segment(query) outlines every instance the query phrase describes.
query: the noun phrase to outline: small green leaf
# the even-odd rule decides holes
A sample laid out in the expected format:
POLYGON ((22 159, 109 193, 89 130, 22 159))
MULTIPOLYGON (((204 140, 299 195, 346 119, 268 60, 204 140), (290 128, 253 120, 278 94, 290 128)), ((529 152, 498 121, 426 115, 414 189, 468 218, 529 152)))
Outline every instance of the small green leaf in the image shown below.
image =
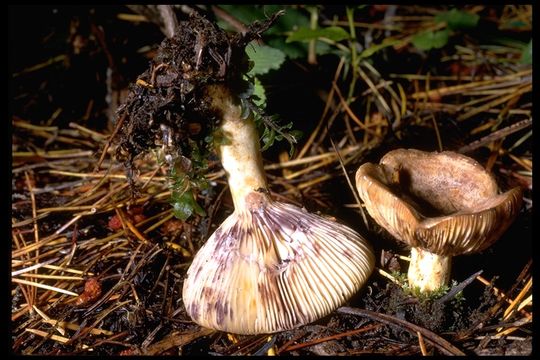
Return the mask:
POLYGON ((475 27, 477 24, 480 17, 476 14, 458 10, 455 8, 449 11, 437 14, 434 19, 436 23, 446 22, 449 27, 454 30, 461 29, 466 29, 475 27))
POLYGON ((263 144, 261 151, 265 151, 266 150, 272 146, 275 140, 275 138, 276 132, 272 129, 268 127, 265 127, 264 131, 261 137, 263 144))
POLYGON ((259 99, 254 99, 253 101, 259 108, 264 109, 266 106, 266 95, 265 90, 259 79, 256 76, 254 79, 254 91, 253 95, 257 97, 259 99))
POLYGON ((278 69, 284 61, 286 56, 281 50, 265 45, 259 45, 253 42, 248 46, 246 48, 246 53, 250 60, 254 62, 253 68, 249 71, 248 75, 255 75, 264 74, 273 69, 278 69))
MULTIPOLYGON (((303 136, 303 132, 300 130, 290 130, 289 133, 289 135, 295 139, 297 143, 303 136)), ((292 148, 291 151, 293 150, 292 148)), ((292 157, 292 152, 291 155, 292 157)))
POLYGON ((321 41, 317 41, 315 46, 315 50, 317 55, 323 55, 332 53, 336 48, 332 46, 331 46, 327 43, 321 41))
POLYGON ((524 64, 532 64, 532 38, 527 45, 523 48, 521 56, 520 62, 524 64))
POLYGON ((333 26, 324 28, 316 29, 312 29, 305 27, 300 28, 296 31, 289 35, 286 42, 301 41, 308 41, 322 37, 327 38, 334 41, 340 41, 349 38, 349 33, 341 27, 333 26))
POLYGON ((374 54, 376 52, 382 49, 399 43, 403 41, 400 40, 387 38, 383 40, 381 44, 376 44, 371 46, 360 53, 359 57, 362 58, 367 58, 374 54))
POLYGON ((415 47, 421 50, 429 50, 433 48, 441 48, 447 44, 449 35, 449 32, 446 28, 445 30, 437 31, 436 32, 430 31, 420 33, 416 35, 412 38, 412 42, 415 47))
POLYGON ((193 213, 203 216, 205 215, 205 212, 195 200, 193 195, 191 191, 186 191, 181 194, 177 192, 173 191, 171 200, 171 204, 173 207, 173 213, 175 217, 179 219, 184 221, 188 219, 193 213))

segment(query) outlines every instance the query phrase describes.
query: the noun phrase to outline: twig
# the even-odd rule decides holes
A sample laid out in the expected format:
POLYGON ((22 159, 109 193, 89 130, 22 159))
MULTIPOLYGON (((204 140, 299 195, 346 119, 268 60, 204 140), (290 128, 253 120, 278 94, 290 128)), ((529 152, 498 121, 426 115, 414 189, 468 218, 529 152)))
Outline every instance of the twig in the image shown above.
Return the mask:
MULTIPOLYGON (((46 261, 42 263, 35 264, 26 268, 11 272, 11 276, 17 276, 24 273, 35 270, 36 269, 42 267, 58 260, 58 258, 54 258, 46 261)), ((16 265, 18 261, 19 263, 19 260, 12 260, 12 263, 15 262, 16 265)), ((14 264, 12 264, 12 268, 13 268, 14 264)))
POLYGON ((37 306, 33 305, 33 309, 42 317, 44 322, 48 322, 52 324, 57 331, 63 336, 65 335, 65 331, 61 325, 58 325, 58 321, 56 320, 51 320, 49 316, 39 309, 37 306))
POLYGON ((228 348, 225 353, 227 355, 248 355, 252 350, 261 346, 266 343, 266 335, 256 335, 254 336, 248 337, 241 341, 238 341, 228 348))
POLYGON ((486 326, 478 330, 480 332, 486 332, 491 331, 497 329, 516 327, 517 327, 532 323, 532 319, 528 319, 522 318, 522 319, 508 323, 504 322, 500 323, 494 325, 486 326))
POLYGON ((102 153, 94 169, 94 173, 98 171, 106 155, 111 142, 115 137, 118 132, 122 126, 127 116, 126 112, 125 114, 124 112, 118 121, 112 133, 106 143, 102 151, 102 153))
POLYGON ((30 67, 26 68, 19 72, 13 73, 12 76, 14 78, 23 74, 39 70, 46 67, 58 62, 64 62, 67 60, 68 56, 66 54, 62 54, 51 58, 43 62, 30 67))
POLYGON ((236 31, 240 33, 244 33, 248 31, 248 28, 240 21, 235 17, 233 16, 228 12, 218 6, 212 5, 211 8, 215 15, 230 24, 236 31))
MULTIPOLYGON (((333 98, 334 92, 334 87, 332 86, 328 95, 325 107, 317 125, 317 126, 311 134, 301 150, 298 154, 296 158, 299 159, 303 157, 307 152, 311 146, 315 139, 323 124, 323 122, 331 106, 333 98)), ((339 63, 334 76, 334 81, 338 80, 342 70, 345 63, 345 59, 346 58, 342 57, 339 63)))
POLYGON ((307 332, 305 329, 301 329, 297 335, 293 337, 289 340, 284 343, 279 349, 278 347, 277 353, 278 355, 286 349, 292 344, 296 342, 300 339, 305 336, 307 332))
MULTIPOLYGON (((143 231, 144 235, 155 229, 166 222, 174 217, 173 211, 169 209, 165 211, 157 215, 160 215, 152 218, 153 219, 160 217, 160 220, 153 224, 143 231), (166 214, 168 214, 164 217, 162 216, 166 214)), ((144 220, 143 222, 136 224, 140 226, 145 224, 144 220)))
POLYGON ((482 274, 483 270, 480 270, 469 277, 457 285, 453 287, 443 296, 436 301, 437 303, 442 304, 443 304, 448 301, 455 297, 455 296, 467 286, 473 282, 476 278, 482 274))
POLYGON ((73 296, 78 296, 79 294, 66 290, 56 287, 43 284, 29 281, 21 279, 16 278, 12 278, 12 282, 28 285, 36 287, 54 291, 73 296))
POLYGON ((321 338, 316 339, 302 343, 290 346, 280 349, 279 353, 285 352, 292 351, 311 346, 331 340, 335 340, 339 339, 343 337, 355 335, 376 329, 382 326, 382 324, 370 324, 372 325, 365 326, 359 329, 356 329, 329 336, 321 338))
POLYGON ((332 84, 333 88, 335 91, 340 100, 341 104, 346 112, 354 121, 357 124, 365 131, 374 135, 376 135, 375 131, 371 129, 358 118, 350 108, 350 107, 347 102, 343 97, 340 90, 335 81, 332 84))
POLYGON ((434 114, 432 111, 431 116, 431 117, 437 140, 439 151, 443 152, 443 146, 442 141, 439 130, 438 125, 434 114))
POLYGON ((131 232, 142 242, 146 244, 150 243, 149 242, 138 230, 128 218, 124 215, 122 210, 118 209, 117 211, 123 223, 125 223, 131 232))
POLYGON ((43 274, 36 274, 30 273, 32 274, 28 274, 24 273, 26 274, 22 274, 19 276, 26 277, 44 279, 55 279, 69 281, 73 280, 80 281, 85 279, 83 277, 75 276, 51 275, 43 274))
POLYGON ((342 307, 337 309, 337 313, 366 317, 390 325, 396 326, 396 325, 400 326, 413 334, 420 333, 431 343, 444 353, 447 355, 457 355, 464 356, 465 354, 459 349, 447 341, 436 334, 426 329, 406 321, 387 314, 377 313, 369 310, 356 308, 342 307))
POLYGON ((377 271, 384 277, 388 279, 394 283, 400 286, 402 286, 402 283, 393 276, 387 272, 382 269, 378 268, 377 267, 377 271))
POLYGON ((531 293, 526 299, 521 302, 517 309, 519 311, 520 311, 526 306, 532 304, 532 299, 533 295, 531 293))
POLYGON ((486 80, 467 83, 467 84, 451 86, 448 87, 430 90, 425 92, 415 93, 410 96, 414 99, 431 98, 435 96, 440 97, 462 93, 466 90, 471 89, 475 89, 482 85, 487 85, 514 79, 518 77, 523 77, 532 75, 532 70, 526 70, 508 75, 507 75, 486 80))
POLYGON ((466 153, 488 144, 494 141, 504 138, 509 135, 526 128, 532 125, 532 118, 528 118, 530 119, 523 120, 499 130, 493 132, 465 146, 461 147, 458 151, 461 153, 466 153))
POLYGON ((182 333, 174 332, 168 335, 162 340, 149 346, 147 349, 143 349, 140 353, 142 355, 158 355, 171 348, 175 347, 179 347, 189 343, 194 340, 199 338, 205 336, 212 334, 214 330, 205 328, 201 328, 199 331, 191 332, 186 332, 182 333))
POLYGON ((416 334, 417 335, 420 348, 423 357, 428 355, 423 337, 421 333, 417 331, 416 334))
POLYGON ((369 230, 369 224, 367 218, 365 214, 359 197, 358 196, 354 186, 353 186, 345 167, 344 164, 343 160, 332 138, 330 136, 330 141, 338 158, 340 165, 344 175, 358 206, 365 225, 367 230, 368 228, 369 230))
POLYGON ((93 155, 93 152, 89 150, 73 149, 67 150, 59 150, 47 151, 43 150, 31 151, 13 152, 12 155, 14 159, 19 158, 31 158, 35 157, 47 159, 61 159, 77 157, 89 157, 93 155))
POLYGON ((531 276, 521 291, 511 303, 505 311, 503 317, 504 320, 508 319, 512 313, 514 309, 519 302, 521 300, 522 300, 531 288, 532 286, 532 278, 531 276))
MULTIPOLYGON (((71 330, 78 330, 80 329, 80 325, 78 324, 55 320, 44 320, 45 323, 48 323, 52 325, 56 325, 71 330)), ((98 328, 92 328, 90 331, 91 334, 96 335, 103 335, 110 336, 114 335, 114 333, 110 331, 98 328)))
POLYGON ((274 335, 270 335, 272 336, 269 336, 266 343, 262 345, 263 346, 252 354, 254 356, 261 356, 266 354, 270 356, 271 355, 275 355, 275 352, 274 345, 276 341, 276 336, 274 335))
POLYGON ((475 108, 462 115, 458 116, 456 120, 458 121, 462 121, 482 112, 484 112, 496 106, 512 100, 517 97, 518 97, 527 92, 532 91, 532 84, 521 87, 517 90, 512 92, 508 95, 501 98, 500 97, 484 105, 475 108))
MULTIPOLYGON (((95 275, 94 274, 89 272, 84 272, 79 270, 53 265, 49 265, 49 264, 58 260, 58 258, 54 258, 46 261, 43 263, 37 265, 39 265, 45 268, 67 272, 84 275, 91 276, 95 275)), ((20 265, 21 264, 25 262, 23 261, 12 259, 13 265, 14 266, 20 265)), ((12 276, 18 275, 16 273, 12 273, 12 276)))
POLYGON ((379 91, 373 83, 371 79, 365 73, 361 68, 362 67, 358 67, 358 72, 359 74, 366 83, 373 91, 377 99, 386 112, 386 116, 388 116, 393 113, 392 112, 388 104, 379 91))
POLYGON ((97 141, 101 141, 108 137, 107 136, 107 135, 102 134, 93 130, 89 129, 78 124, 70 121, 69 126, 78 130, 82 133, 85 133, 91 136, 91 138, 97 141))
POLYGON ((54 236, 49 236, 41 239, 39 243, 34 243, 18 249, 12 252, 12 258, 16 258, 21 256, 40 247, 41 247, 48 243, 53 241, 54 240, 58 240, 65 241, 68 239, 65 237, 58 238, 54 236))
MULTIPOLYGON (((88 178, 111 179, 127 179, 127 176, 124 174, 119 174, 87 173, 80 173, 67 171, 53 170, 49 170, 48 173, 53 174, 69 176, 84 178, 88 178)), ((149 176, 142 175, 137 178, 144 180, 166 181, 167 178, 163 176, 162 177, 149 175, 149 176)))
MULTIPOLYGON (((51 334, 47 332, 41 330, 30 328, 28 328, 24 330, 26 331, 35 334, 44 338, 51 338, 49 339, 65 344, 67 343, 71 340, 67 338, 62 336, 51 334)), ((89 349, 88 345, 82 344, 82 348, 85 349, 89 349)))

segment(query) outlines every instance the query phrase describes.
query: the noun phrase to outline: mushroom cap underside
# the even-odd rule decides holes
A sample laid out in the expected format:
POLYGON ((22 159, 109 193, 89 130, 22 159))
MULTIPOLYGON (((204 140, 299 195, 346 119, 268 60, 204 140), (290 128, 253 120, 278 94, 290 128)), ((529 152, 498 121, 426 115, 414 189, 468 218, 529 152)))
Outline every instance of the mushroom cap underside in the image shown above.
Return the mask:
POLYGON ((341 305, 363 286, 373 269, 375 261, 371 248, 361 236, 344 225, 310 213, 293 205, 269 201, 256 209, 234 213, 227 218, 195 256, 184 284, 183 297, 187 312, 195 322, 203 326, 223 331, 240 334, 270 333, 287 330, 316 320, 328 314, 341 305))
POLYGON ((493 244, 508 227, 519 211, 523 195, 519 186, 502 194, 498 194, 496 183, 489 173, 473 160, 460 154, 450 152, 436 153, 427 153, 416 150, 399 149, 386 154, 379 164, 366 163, 359 167, 356 176, 357 188, 368 212, 378 224, 386 229, 391 235, 413 247, 420 247, 436 254, 447 256, 479 252, 493 244))

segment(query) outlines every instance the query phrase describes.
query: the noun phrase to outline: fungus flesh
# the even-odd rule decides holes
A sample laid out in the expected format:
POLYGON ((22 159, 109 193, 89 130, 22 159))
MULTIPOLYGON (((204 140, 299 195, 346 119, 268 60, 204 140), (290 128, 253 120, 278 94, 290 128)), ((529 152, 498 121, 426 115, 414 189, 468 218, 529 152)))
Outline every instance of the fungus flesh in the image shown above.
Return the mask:
POLYGON ((347 300, 365 283, 374 267, 374 255, 368 243, 356 232, 342 224, 308 212, 296 206, 275 201, 270 198, 262 164, 258 136, 251 114, 242 119, 242 109, 232 92, 223 85, 209 85, 208 92, 213 106, 221 115, 221 127, 225 140, 219 147, 221 162, 227 173, 229 185, 235 208, 233 213, 219 226, 195 256, 185 279, 183 290, 183 298, 187 312, 195 322, 206 327, 238 334, 271 333, 290 329, 316 320, 328 314, 347 300))
POLYGON ((448 283, 450 277, 451 257, 456 255, 473 253, 481 251, 493 244, 509 226, 519 211, 522 199, 521 189, 517 187, 500 194, 494 177, 478 163, 469 157, 450 151, 429 153, 413 149, 399 149, 388 152, 381 160, 379 164, 365 163, 356 172, 356 183, 359 194, 372 218, 395 238, 411 246, 411 261, 408 272, 409 285, 423 292, 433 291, 448 283))

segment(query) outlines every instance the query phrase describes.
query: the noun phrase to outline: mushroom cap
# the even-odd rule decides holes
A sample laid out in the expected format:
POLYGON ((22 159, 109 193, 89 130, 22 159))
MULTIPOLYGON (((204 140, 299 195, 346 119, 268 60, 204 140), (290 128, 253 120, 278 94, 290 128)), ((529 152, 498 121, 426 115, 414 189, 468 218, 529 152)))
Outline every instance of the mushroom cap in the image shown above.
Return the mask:
POLYGON ((363 286, 374 267, 374 255, 368 243, 357 233, 346 226, 306 211, 296 206, 272 201, 266 198, 248 211, 236 211, 221 224, 195 256, 184 283, 183 298, 187 312, 196 323, 206 327, 237 334, 271 333, 291 329, 316 320, 328 314, 341 305, 363 286))
POLYGON ((499 195, 497 185, 491 174, 472 158, 453 152, 425 152, 413 149, 398 149, 388 153, 381 159, 380 164, 364 163, 356 172, 356 186, 368 212, 375 221, 397 239, 413 247, 419 247, 439 255, 448 256, 478 252, 485 249, 495 242, 508 227, 519 212, 523 195, 519 186, 499 195))

